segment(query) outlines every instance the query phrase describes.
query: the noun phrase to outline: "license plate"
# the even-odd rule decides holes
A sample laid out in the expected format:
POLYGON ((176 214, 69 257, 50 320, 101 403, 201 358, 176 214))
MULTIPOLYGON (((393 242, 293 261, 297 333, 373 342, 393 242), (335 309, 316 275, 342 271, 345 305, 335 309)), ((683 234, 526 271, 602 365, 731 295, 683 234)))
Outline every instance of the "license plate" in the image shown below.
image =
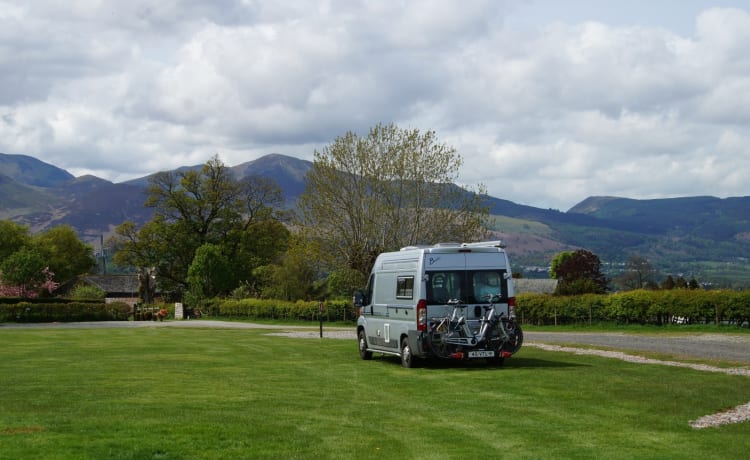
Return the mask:
POLYGON ((469 351, 468 353, 468 357, 471 358, 491 358, 495 356, 495 352, 491 350, 477 350, 475 351, 469 351))

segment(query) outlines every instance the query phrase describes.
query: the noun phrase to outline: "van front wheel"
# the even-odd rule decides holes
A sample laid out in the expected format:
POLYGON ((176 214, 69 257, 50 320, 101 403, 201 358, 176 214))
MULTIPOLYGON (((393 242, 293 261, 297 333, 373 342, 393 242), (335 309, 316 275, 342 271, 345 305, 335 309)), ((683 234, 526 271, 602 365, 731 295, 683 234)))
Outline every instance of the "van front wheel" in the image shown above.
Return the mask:
POLYGON ((401 363, 404 368, 411 368, 415 367, 415 361, 416 359, 413 355, 406 336, 401 339, 401 346, 400 351, 401 359, 401 363))
POLYGON ((373 356, 372 352, 367 349, 368 347, 365 333, 363 329, 360 329, 358 333, 358 342, 359 354, 362 360, 370 360, 373 356))

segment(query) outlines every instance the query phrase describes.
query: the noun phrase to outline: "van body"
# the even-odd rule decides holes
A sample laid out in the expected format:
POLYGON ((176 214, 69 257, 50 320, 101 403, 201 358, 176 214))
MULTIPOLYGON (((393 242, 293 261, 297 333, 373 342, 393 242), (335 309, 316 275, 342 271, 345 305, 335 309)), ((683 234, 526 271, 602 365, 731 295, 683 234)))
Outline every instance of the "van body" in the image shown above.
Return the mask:
POLYGON ((514 320, 515 295, 510 264, 503 245, 499 240, 476 243, 446 243, 429 246, 410 246, 395 252, 382 253, 377 258, 370 274, 365 292, 355 293, 355 304, 358 308, 357 334, 360 356, 369 360, 374 352, 401 356, 403 365, 410 368, 418 359, 430 357, 457 359, 483 358, 499 364, 519 349, 522 341, 522 332, 514 320))

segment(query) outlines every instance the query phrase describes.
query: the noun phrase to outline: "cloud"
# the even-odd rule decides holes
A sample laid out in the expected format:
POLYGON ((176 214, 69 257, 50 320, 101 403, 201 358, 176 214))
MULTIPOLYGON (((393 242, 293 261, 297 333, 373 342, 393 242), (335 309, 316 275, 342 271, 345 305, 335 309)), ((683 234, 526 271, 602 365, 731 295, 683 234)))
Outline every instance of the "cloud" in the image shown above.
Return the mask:
POLYGON ((525 5, 509 2, 480 1, 456 2, 411 1, 400 4, 343 1, 309 2, 180 1, 150 2, 73 1, 66 4, 35 0, 18 5, 0 1, 0 151, 33 155, 77 174, 93 173, 111 180, 123 180, 174 167, 202 163, 215 154, 232 166, 274 152, 305 158, 349 130, 364 135, 374 124, 394 122, 402 127, 436 131, 440 141, 454 146, 465 159, 459 180, 466 184, 485 183, 493 196, 542 207, 566 209, 590 195, 618 195, 641 198, 712 194, 722 196, 747 194, 742 171, 748 171, 750 100, 750 14, 744 9, 706 9, 696 16, 694 36, 651 25, 617 25, 595 20, 552 20, 532 26, 514 26, 513 17, 523 13, 525 5))

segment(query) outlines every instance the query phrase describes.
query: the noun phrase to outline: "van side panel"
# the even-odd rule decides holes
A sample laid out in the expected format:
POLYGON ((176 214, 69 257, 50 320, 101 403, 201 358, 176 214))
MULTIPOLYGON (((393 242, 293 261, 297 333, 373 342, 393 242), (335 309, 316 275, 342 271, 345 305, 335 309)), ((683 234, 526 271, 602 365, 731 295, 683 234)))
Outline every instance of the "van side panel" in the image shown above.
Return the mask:
POLYGON ((390 254, 386 253, 381 255, 376 261, 374 273, 374 288, 371 302, 372 308, 372 314, 367 320, 367 338, 370 348, 395 353, 399 352, 400 342, 400 336, 408 334, 408 329, 416 326, 416 306, 419 289, 419 278, 417 272, 418 260, 412 255, 390 254))

